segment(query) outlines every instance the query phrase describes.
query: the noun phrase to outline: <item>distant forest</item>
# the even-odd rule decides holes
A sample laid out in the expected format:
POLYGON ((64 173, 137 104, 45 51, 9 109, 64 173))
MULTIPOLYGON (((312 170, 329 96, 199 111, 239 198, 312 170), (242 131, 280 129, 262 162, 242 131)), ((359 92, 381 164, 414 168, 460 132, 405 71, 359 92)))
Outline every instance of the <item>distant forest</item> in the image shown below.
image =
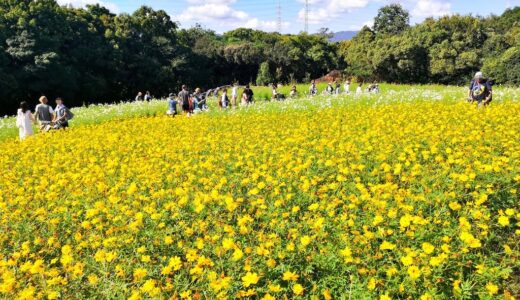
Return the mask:
POLYGON ((391 5, 381 8, 375 18, 373 28, 365 27, 351 40, 339 42, 329 42, 330 32, 325 29, 316 34, 285 35, 249 29, 237 29, 220 35, 201 26, 183 30, 165 11, 143 6, 132 14, 114 14, 100 5, 90 5, 83 9, 59 6, 55 0, 0 0, 0 114, 13 114, 20 101, 27 100, 33 104, 42 93, 52 98, 62 96, 70 106, 92 103, 133 99, 138 91, 149 91, 159 97, 178 90, 181 84, 197 87, 208 88, 238 81, 242 84, 251 83, 262 85, 272 82, 305 82, 322 76, 333 70, 343 71, 345 75, 368 81, 375 80, 387 82, 461 84, 467 82, 475 71, 482 70, 498 84, 520 84, 520 8, 509 9, 501 16, 478 17, 457 15, 428 20, 410 27, 408 12, 398 5, 391 5))

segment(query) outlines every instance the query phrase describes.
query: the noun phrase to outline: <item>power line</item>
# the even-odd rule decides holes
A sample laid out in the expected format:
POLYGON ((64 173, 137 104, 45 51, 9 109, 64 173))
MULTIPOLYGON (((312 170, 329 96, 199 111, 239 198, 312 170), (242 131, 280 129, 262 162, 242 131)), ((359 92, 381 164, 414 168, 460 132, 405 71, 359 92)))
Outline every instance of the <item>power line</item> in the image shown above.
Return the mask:
POLYGON ((282 33, 282 13, 281 0, 278 0, 277 13, 277 31, 280 33, 282 33))
POLYGON ((309 30, 309 0, 306 0, 305 3, 305 26, 304 30, 307 34, 309 30))

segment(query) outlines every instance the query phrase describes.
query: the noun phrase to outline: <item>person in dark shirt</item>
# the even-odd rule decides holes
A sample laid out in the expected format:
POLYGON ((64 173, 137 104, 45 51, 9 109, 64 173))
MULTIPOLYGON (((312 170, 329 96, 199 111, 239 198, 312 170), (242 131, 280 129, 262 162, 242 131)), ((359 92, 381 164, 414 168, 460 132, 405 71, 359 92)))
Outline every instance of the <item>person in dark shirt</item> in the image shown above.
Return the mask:
POLYGON ((243 92, 246 95, 247 99, 247 103, 249 104, 253 103, 254 92, 253 91, 250 87, 251 86, 247 85, 243 92))
POLYGON ((492 100, 492 87, 488 79, 485 79, 482 72, 477 72, 474 78, 471 82, 469 88, 469 101, 472 103, 477 102, 479 106, 482 105, 487 106, 492 100))
POLYGON ((184 85, 183 84, 182 89, 178 95, 180 103, 181 103, 183 111, 187 114, 188 117, 191 116, 191 110, 190 99, 190 95, 186 85, 184 85))

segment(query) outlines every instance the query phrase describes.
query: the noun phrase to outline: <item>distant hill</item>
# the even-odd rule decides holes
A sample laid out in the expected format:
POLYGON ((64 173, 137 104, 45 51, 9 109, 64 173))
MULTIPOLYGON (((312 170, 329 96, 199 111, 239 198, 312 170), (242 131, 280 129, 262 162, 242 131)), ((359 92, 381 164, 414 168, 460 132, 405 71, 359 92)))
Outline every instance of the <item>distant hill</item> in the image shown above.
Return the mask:
POLYGON ((330 40, 332 42, 338 42, 346 40, 351 40, 356 34, 357 36, 358 31, 343 31, 339 32, 336 32, 330 40))

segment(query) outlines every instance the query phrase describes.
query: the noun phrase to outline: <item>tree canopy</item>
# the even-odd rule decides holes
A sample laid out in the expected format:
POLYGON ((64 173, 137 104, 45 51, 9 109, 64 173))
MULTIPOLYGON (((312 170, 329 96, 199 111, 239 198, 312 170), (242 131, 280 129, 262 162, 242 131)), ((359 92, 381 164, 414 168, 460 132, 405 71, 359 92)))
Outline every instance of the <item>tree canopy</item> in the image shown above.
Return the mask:
POLYGON ((333 70, 343 70, 346 75, 368 80, 408 83, 434 83, 457 84, 467 81, 475 71, 482 69, 498 83, 520 84, 520 35, 519 24, 520 8, 509 9, 501 16, 478 17, 457 15, 427 20, 415 26, 409 26, 409 13, 397 4, 381 8, 375 19, 373 28, 364 27, 353 40, 336 43, 329 42, 330 30, 323 28, 316 34, 285 35, 241 28, 220 35, 201 26, 184 29, 164 11, 145 6, 130 14, 114 14, 100 5, 89 5, 85 8, 75 8, 58 5, 55 0, 0 0, 0 114, 13 114, 20 101, 27 100, 34 104, 37 98, 45 93, 51 99, 60 95, 72 106, 93 103, 133 99, 139 91, 149 91, 159 97, 178 90, 182 83, 193 87, 209 88, 234 82, 255 83, 306 81, 323 76, 333 70))

